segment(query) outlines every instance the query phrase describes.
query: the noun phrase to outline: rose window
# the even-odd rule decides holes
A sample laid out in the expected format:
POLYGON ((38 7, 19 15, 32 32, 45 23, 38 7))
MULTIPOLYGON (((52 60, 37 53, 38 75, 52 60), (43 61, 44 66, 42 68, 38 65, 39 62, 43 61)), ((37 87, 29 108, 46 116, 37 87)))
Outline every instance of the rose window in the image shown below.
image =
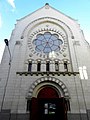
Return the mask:
POLYGON ((38 52, 42 52, 42 51, 47 54, 53 51, 56 51, 57 52, 61 50, 61 45, 62 47, 63 42, 59 37, 57 34, 51 34, 50 32, 46 32, 43 34, 39 34, 37 35, 35 41, 34 39, 33 43, 35 46, 35 50, 38 52))

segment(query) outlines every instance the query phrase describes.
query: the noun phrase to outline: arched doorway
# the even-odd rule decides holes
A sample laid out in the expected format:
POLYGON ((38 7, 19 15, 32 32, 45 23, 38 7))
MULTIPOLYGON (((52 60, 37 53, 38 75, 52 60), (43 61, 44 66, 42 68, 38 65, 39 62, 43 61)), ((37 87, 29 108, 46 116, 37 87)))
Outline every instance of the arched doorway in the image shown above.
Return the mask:
POLYGON ((54 87, 48 86, 44 86, 39 92, 37 98, 59 98, 59 96, 57 92, 54 87))
POLYGON ((43 86, 39 91, 36 99, 34 96, 31 101, 31 109, 30 120, 61 120, 59 119, 63 120, 67 120, 67 115, 66 111, 67 112, 65 103, 65 99, 64 97, 60 97, 58 93, 57 89, 54 88, 56 87, 48 86, 43 86))

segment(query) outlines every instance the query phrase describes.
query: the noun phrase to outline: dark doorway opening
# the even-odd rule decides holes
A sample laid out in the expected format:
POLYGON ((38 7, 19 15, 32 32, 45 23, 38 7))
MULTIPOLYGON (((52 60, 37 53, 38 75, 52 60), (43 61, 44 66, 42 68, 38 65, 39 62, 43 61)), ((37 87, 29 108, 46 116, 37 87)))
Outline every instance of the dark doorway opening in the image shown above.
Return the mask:
POLYGON ((59 97, 59 96, 56 90, 54 90, 56 89, 49 86, 44 87, 43 90, 42 88, 38 94, 37 98, 33 97, 31 100, 31 104, 30 107, 31 105, 30 112, 30 120, 67 120, 67 112, 66 101, 64 97, 59 97))

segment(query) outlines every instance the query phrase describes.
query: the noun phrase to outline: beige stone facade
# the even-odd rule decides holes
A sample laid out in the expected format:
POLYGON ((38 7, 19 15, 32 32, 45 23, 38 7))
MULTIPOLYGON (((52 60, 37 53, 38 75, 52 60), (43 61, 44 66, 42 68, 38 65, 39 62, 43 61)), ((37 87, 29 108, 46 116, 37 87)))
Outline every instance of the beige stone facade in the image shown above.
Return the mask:
POLYGON ((15 28, 12 32, 11 37, 9 42, 9 46, 11 54, 11 63, 9 64, 10 60, 10 56, 7 45, 6 46, 0 67, 0 111, 1 111, 0 115, 2 119, 0 120, 8 120, 9 117, 12 120, 24 120, 29 120, 28 113, 31 112, 27 110, 27 101, 32 99, 32 97, 37 98, 39 91, 45 86, 50 86, 56 89, 58 93, 59 97, 63 97, 69 101, 70 105, 70 110, 68 110, 68 119, 72 120, 74 118, 78 120, 89 120, 90 118, 90 75, 90 46, 85 39, 82 31, 77 21, 69 17, 48 5, 48 4, 38 10, 27 16, 17 21, 15 28), (44 38, 48 41, 46 42, 42 39, 44 38), (51 40, 50 42, 47 40, 51 40), (49 68, 46 67, 49 66, 49 68))

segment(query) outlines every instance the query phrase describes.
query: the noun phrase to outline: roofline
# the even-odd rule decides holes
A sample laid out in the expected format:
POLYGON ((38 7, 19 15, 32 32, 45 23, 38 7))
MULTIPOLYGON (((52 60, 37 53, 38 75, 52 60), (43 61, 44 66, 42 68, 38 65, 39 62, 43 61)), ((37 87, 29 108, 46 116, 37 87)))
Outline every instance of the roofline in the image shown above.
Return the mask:
POLYGON ((17 21, 19 21, 33 14, 46 6, 48 6, 58 12, 62 14, 70 19, 71 19, 75 21, 78 21, 73 18, 67 15, 60 11, 49 5, 49 3, 46 3, 45 6, 42 7, 29 14, 24 17, 20 18, 22 19, 17 19, 17 21))

